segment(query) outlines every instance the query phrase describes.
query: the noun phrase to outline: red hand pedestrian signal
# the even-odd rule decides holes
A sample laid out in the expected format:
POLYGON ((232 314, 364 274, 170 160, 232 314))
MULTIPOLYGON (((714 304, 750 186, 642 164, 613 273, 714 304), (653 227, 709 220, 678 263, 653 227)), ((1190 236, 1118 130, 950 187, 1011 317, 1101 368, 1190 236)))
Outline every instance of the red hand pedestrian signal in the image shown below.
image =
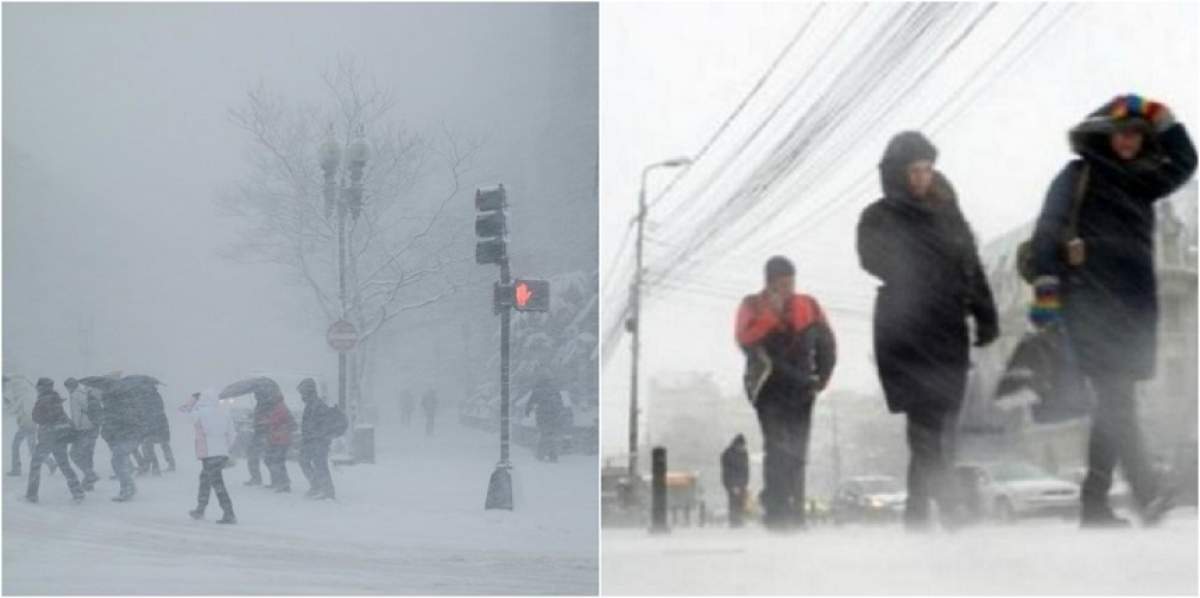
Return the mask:
POLYGON ((514 281, 512 289, 512 307, 519 311, 548 311, 550 307, 550 286, 548 281, 535 279, 519 279, 514 281))
POLYGON ((528 285, 524 282, 521 282, 516 285, 515 294, 516 305, 518 309, 522 309, 526 307, 529 301, 533 296, 534 292, 530 290, 528 285))

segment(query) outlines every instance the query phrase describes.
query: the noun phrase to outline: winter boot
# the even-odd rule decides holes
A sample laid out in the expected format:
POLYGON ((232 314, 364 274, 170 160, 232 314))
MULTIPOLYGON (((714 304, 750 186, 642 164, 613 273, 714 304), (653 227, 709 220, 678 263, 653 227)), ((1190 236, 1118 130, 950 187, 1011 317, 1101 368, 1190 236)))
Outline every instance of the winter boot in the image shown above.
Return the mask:
POLYGON ((244 486, 262 486, 262 479, 252 479, 244 482, 244 486))
POLYGON ((81 491, 78 493, 73 495, 72 499, 74 503, 78 504, 83 502, 85 498, 86 494, 81 491))
POLYGON ((225 511, 222 518, 216 521, 216 523, 221 524, 236 524, 237 520, 234 514, 230 511, 225 511))
POLYGON ((197 520, 203 519, 204 515, 204 508, 198 508, 190 511, 189 510, 189 514, 192 519, 197 520))
POLYGON ((1164 487, 1159 494, 1150 500, 1140 511, 1143 526, 1148 527, 1153 527, 1158 525, 1169 511, 1174 507, 1175 495, 1175 489, 1170 487, 1164 487))
POLYGON ((290 485, 280 485, 274 488, 275 493, 291 493, 290 485))
POLYGON ((304 496, 311 499, 314 498, 318 498, 322 494, 321 490, 315 487, 312 487, 306 492, 304 496))
POLYGON ((1130 527, 1131 523, 1126 519, 1117 516, 1111 508, 1106 505, 1099 506, 1084 506, 1081 512, 1081 518, 1080 527, 1084 529, 1121 529, 1130 527))
POLYGON ((30 503, 36 504, 38 501, 38 497, 35 495, 26 495, 25 500, 30 503))

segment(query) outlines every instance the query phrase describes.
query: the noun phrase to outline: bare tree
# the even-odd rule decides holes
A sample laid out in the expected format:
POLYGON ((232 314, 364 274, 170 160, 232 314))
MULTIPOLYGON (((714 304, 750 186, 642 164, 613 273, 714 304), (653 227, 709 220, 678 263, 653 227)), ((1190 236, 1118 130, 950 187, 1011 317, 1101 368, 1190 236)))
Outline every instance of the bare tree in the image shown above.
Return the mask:
MULTIPOLYGON (((429 306, 458 288, 457 265, 468 261, 469 254, 447 250, 463 240, 462 230, 449 225, 442 216, 448 203, 459 193, 461 177, 476 147, 462 148, 443 126, 441 136, 430 139, 404 128, 394 120, 395 98, 351 62, 343 60, 322 76, 325 93, 322 103, 314 105, 293 103, 261 84, 247 92, 244 103, 229 110, 230 121, 248 135, 248 173, 217 199, 221 209, 241 222, 238 239, 224 256, 237 261, 281 265, 292 280, 310 291, 325 325, 346 318, 359 329, 360 344, 351 356, 350 379, 352 396, 356 396, 378 332, 403 313, 429 306), (360 134, 372 152, 363 174, 363 206, 360 215, 347 224, 346 296, 339 296, 337 212, 326 205, 318 154, 320 145, 331 138, 346 149, 360 134), (463 259, 448 258, 456 253, 463 253, 463 259)), ((342 175, 338 189, 347 183, 342 175)))

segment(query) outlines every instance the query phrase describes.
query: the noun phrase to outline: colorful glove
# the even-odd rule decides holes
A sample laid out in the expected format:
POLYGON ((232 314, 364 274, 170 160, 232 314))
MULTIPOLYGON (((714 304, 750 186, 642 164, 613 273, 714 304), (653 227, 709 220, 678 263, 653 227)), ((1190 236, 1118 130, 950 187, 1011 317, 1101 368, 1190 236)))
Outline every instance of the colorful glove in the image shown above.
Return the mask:
POLYGON ((1061 305, 1059 291, 1059 281, 1057 277, 1051 276, 1042 276, 1034 281, 1034 300, 1030 308, 1029 319, 1036 327, 1041 328, 1060 319, 1061 315, 1061 305))

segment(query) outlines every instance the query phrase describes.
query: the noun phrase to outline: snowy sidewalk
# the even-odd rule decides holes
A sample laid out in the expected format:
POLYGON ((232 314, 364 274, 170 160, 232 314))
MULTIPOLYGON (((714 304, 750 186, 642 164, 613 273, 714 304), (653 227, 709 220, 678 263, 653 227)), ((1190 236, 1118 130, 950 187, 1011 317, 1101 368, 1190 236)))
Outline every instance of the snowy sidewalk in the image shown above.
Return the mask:
POLYGON ((213 524, 221 511, 213 499, 205 521, 191 521, 186 511, 194 506, 199 468, 186 443, 176 438, 180 471, 158 478, 138 478, 139 492, 134 502, 119 505, 108 500, 116 493, 116 482, 108 480, 108 452, 101 442, 97 450, 98 472, 105 478, 80 506, 71 504, 61 476, 43 476, 41 502, 35 506, 22 501, 25 478, 5 478, 3 496, 3 593, 13 594, 594 594, 597 590, 597 471, 595 457, 571 456, 556 464, 539 463, 523 448, 514 448, 517 510, 511 513, 483 511, 487 482, 498 453, 494 437, 453 428, 428 441, 415 424, 402 441, 389 442, 381 430, 378 463, 335 469, 338 502, 313 502, 302 497, 307 485, 295 463, 288 463, 294 492, 287 496, 241 485, 247 477, 244 464, 224 472, 240 523, 230 527, 213 524))
POLYGON ((665 536, 652 536, 641 530, 603 529, 602 590, 605 595, 701 595, 792 594, 823 595, 870 594, 1002 594, 1191 594, 1197 593, 1197 526, 1195 508, 1174 512, 1161 528, 1082 532, 1075 524, 1057 520, 1023 522, 1011 527, 985 526, 954 534, 908 535, 899 527, 873 527, 819 528, 800 535, 776 536, 757 526, 739 530, 680 528, 665 536))

